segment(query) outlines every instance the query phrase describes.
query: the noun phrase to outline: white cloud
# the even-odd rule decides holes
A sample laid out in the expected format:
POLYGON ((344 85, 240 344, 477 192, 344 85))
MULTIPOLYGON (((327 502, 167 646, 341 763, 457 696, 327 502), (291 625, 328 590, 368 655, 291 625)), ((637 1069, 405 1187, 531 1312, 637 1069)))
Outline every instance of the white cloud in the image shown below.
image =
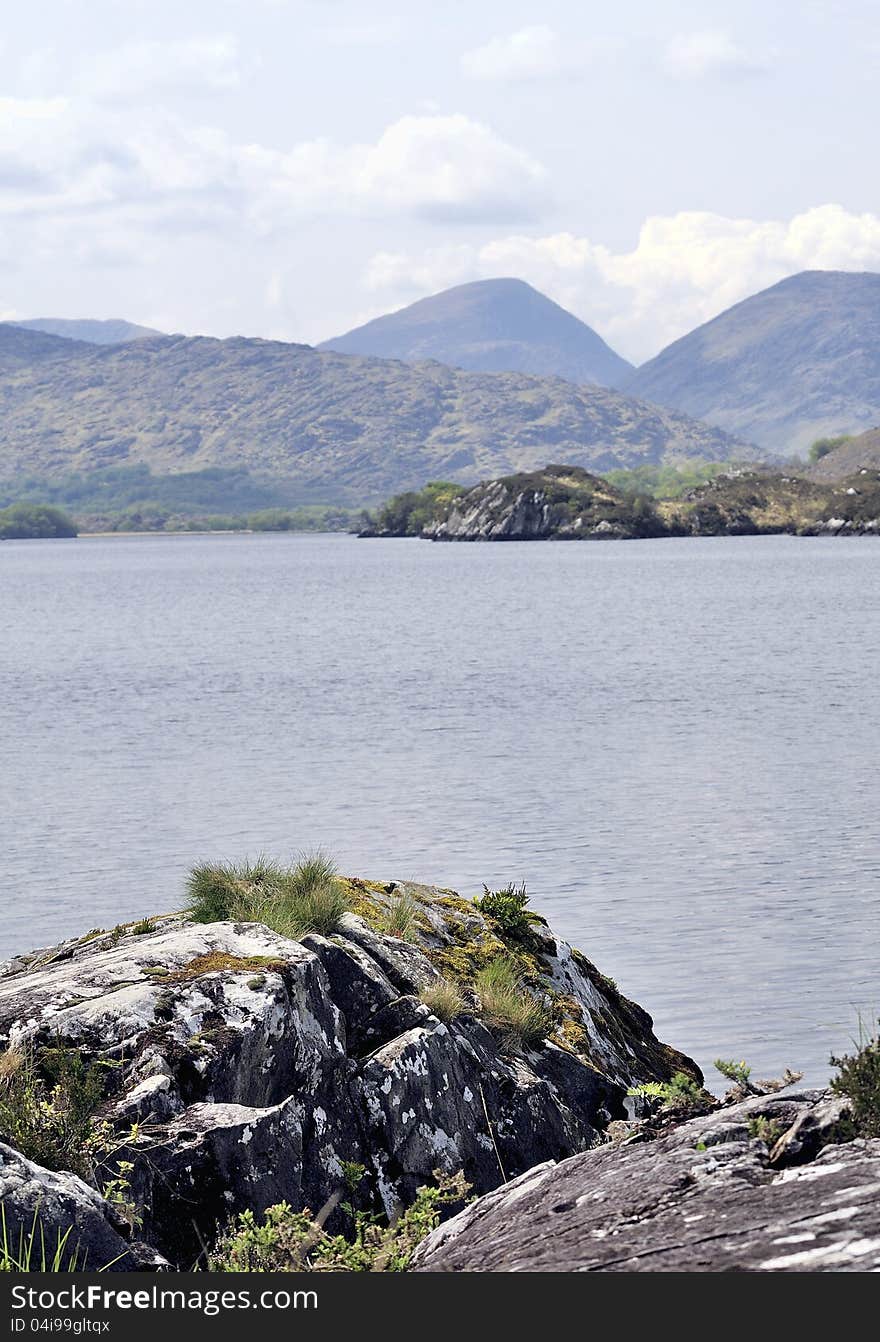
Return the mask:
POLYGON ((503 37, 495 37, 484 45, 464 53, 461 58, 462 72, 470 78, 488 81, 524 81, 545 79, 571 72, 583 64, 584 55, 578 43, 565 42, 553 29, 545 25, 537 25, 524 28, 503 37))
POLYGON ((766 70, 766 62, 738 45, 726 30, 708 30, 676 35, 667 43, 664 54, 664 64, 668 72, 677 77, 687 79, 703 79, 714 75, 730 77, 754 75, 766 70))
POLYGON ((224 92, 237 87, 240 82, 239 56, 235 39, 226 35, 210 35, 170 41, 143 40, 130 42, 119 47, 96 54, 80 72, 76 82, 77 90, 91 98, 116 102, 136 101, 144 98, 175 93, 224 92))
POLYGON ((3 249, 12 259, 21 254, 24 236, 11 236, 16 219, 26 231, 29 253, 82 256, 84 248, 95 263, 153 255, 161 237, 199 233, 230 237, 230 229, 265 237, 311 216, 378 218, 407 216, 446 222, 512 222, 536 217, 544 201, 547 183, 542 167, 483 124, 462 116, 406 116, 391 124, 373 143, 339 144, 326 140, 304 141, 284 150, 238 141, 216 128, 191 126, 165 109, 103 106, 63 97, 47 99, 0 99, 0 215, 5 221, 3 249))
POLYGON ((563 232, 538 238, 512 234, 476 247, 466 244, 428 250, 417 256, 383 251, 371 259, 363 283, 374 299, 383 296, 386 310, 448 286, 474 279, 514 275, 527 280, 597 328, 621 353, 640 363, 666 344, 749 295, 803 269, 880 270, 880 215, 848 213, 842 206, 827 203, 784 221, 728 218, 707 212, 689 212, 648 218, 642 226, 636 245, 630 251, 615 251, 590 239, 563 232))
POLYGON ((270 230, 303 213, 325 211, 374 217, 402 214, 444 223, 529 219, 540 213, 547 196, 546 173, 537 162, 496 135, 488 126, 461 115, 408 115, 391 124, 375 143, 341 146, 324 139, 300 143, 284 154, 249 145, 241 150, 241 165, 252 180, 253 217, 270 230))
POLYGON ((377 143, 361 155, 360 169, 356 181, 358 190, 368 199, 375 198, 391 209, 410 209, 422 215, 446 219, 487 217, 500 214, 510 217, 529 217, 538 211, 547 190, 544 170, 529 156, 501 139, 490 127, 461 115, 445 116, 405 116, 388 128, 377 143))

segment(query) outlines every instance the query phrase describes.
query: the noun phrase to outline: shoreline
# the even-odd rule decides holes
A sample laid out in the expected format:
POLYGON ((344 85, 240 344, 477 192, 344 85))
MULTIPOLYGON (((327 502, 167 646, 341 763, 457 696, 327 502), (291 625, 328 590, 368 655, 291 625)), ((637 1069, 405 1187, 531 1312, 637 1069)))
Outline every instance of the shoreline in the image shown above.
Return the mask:
MULTIPOLYGON (((298 536, 311 535, 348 535, 353 533, 330 530, 293 529, 272 531, 249 528, 233 529, 224 529, 133 530, 84 531, 79 533, 77 537, 70 539, 83 539, 113 537, 144 537, 217 536, 282 535, 298 536)), ((55 537, 45 537, 39 539, 60 539, 55 537)))
POLYGON ((675 534, 643 537, 635 536, 581 536, 559 535, 535 536, 404 536, 392 534, 362 533, 331 530, 263 531, 251 529, 83 531, 72 537, 45 536, 37 537, 7 537, 2 540, 9 542, 141 538, 166 538, 274 535, 296 537, 348 537, 359 540, 428 541, 434 544, 482 545, 492 543, 517 544, 605 542, 630 543, 642 541, 679 541, 698 540, 790 538, 794 540, 834 540, 842 537, 852 539, 870 537, 880 540, 880 530, 872 528, 841 528, 834 530, 823 529, 811 532, 788 530, 737 531, 675 534))

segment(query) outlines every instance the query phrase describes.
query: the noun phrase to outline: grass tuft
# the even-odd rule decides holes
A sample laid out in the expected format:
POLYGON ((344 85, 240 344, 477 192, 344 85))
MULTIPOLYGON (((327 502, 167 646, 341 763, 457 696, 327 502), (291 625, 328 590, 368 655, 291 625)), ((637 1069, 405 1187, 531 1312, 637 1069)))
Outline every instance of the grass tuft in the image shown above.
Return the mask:
POLYGON ((30 1227, 27 1231, 22 1223, 17 1238, 11 1237, 7 1225, 5 1206, 0 1206, 0 1272, 22 1273, 37 1272, 60 1273, 82 1271, 85 1266, 85 1258, 81 1257, 79 1243, 70 1244, 73 1225, 63 1231, 57 1230, 53 1239, 47 1240, 44 1228, 39 1216, 39 1208, 35 1209, 30 1227))
POLYGON ((255 903, 261 895, 271 895, 277 888, 286 870, 260 857, 253 863, 249 860, 239 863, 209 863, 197 865, 191 870, 187 883, 187 907, 193 921, 207 923, 226 920, 234 916, 234 910, 246 903, 255 903))
POLYGON ((322 853, 305 854, 294 867, 285 867, 261 857, 254 862, 205 864, 193 868, 187 883, 188 910, 193 920, 199 922, 232 921, 261 923, 282 935, 296 939, 310 932, 328 935, 336 930, 343 915, 349 909, 349 899, 344 887, 337 877, 334 863, 322 853))
POLYGON ((419 907, 416 900, 406 891, 392 901, 390 908, 380 921, 379 929, 383 934, 410 942, 415 941, 419 915, 419 907))
POLYGON ((486 1022, 503 1047, 514 1049, 538 1045, 551 1033, 555 1025, 552 1013, 539 1002, 523 987, 516 963, 509 956, 497 956, 479 970, 474 981, 486 1022))
POLYGON ((459 986, 449 978, 441 977, 422 990, 421 1000, 438 1019, 444 1022, 448 1022, 463 1014, 467 1010, 465 998, 459 986))

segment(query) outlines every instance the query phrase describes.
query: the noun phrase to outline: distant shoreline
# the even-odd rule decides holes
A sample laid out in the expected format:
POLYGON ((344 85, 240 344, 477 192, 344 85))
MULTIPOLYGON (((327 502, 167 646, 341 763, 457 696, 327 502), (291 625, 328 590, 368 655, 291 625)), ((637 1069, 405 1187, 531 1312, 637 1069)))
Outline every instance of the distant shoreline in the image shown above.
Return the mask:
MULTIPOLYGON (((292 537, 315 536, 349 537, 353 539, 428 540, 444 542, 455 541, 473 544, 498 543, 559 543, 576 539, 552 535, 536 537, 479 538, 412 536, 396 536, 392 534, 343 532, 334 530, 320 531, 312 530, 267 532, 250 529, 218 529, 214 530, 170 531, 148 530, 80 532, 77 537, 39 537, 17 538, 21 540, 51 540, 149 538, 164 538, 271 535, 292 537)), ((796 539, 828 539, 870 536, 880 540, 880 532, 841 529, 836 531, 806 533, 789 530, 750 532, 724 532, 676 535, 672 534, 650 537, 628 537, 618 536, 577 538, 583 541, 596 540, 622 541, 643 540, 728 539, 733 538, 754 539, 758 537, 786 536, 796 539)))
POLYGON ((352 533, 335 530, 295 530, 291 529, 267 530, 252 528, 235 529, 219 528, 221 529, 139 530, 117 530, 85 532, 78 532, 78 539, 117 537, 176 537, 264 535, 289 536, 324 535, 352 535, 352 533))

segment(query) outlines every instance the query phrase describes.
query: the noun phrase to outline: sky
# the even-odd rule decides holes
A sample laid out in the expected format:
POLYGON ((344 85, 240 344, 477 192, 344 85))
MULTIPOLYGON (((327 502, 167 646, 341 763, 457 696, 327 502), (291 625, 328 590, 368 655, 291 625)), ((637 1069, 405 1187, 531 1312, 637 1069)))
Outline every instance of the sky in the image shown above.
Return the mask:
POLYGON ((165 330, 225 336, 239 334, 314 343, 454 283, 508 274, 526 279, 588 322, 623 355, 638 362, 745 296, 804 268, 880 270, 880 191, 875 130, 880 119, 880 36, 876 0, 783 0, 594 2, 590 0, 445 0, 444 5, 346 0, 35 0, 6 9, 0 37, 0 317, 123 317, 165 330))

